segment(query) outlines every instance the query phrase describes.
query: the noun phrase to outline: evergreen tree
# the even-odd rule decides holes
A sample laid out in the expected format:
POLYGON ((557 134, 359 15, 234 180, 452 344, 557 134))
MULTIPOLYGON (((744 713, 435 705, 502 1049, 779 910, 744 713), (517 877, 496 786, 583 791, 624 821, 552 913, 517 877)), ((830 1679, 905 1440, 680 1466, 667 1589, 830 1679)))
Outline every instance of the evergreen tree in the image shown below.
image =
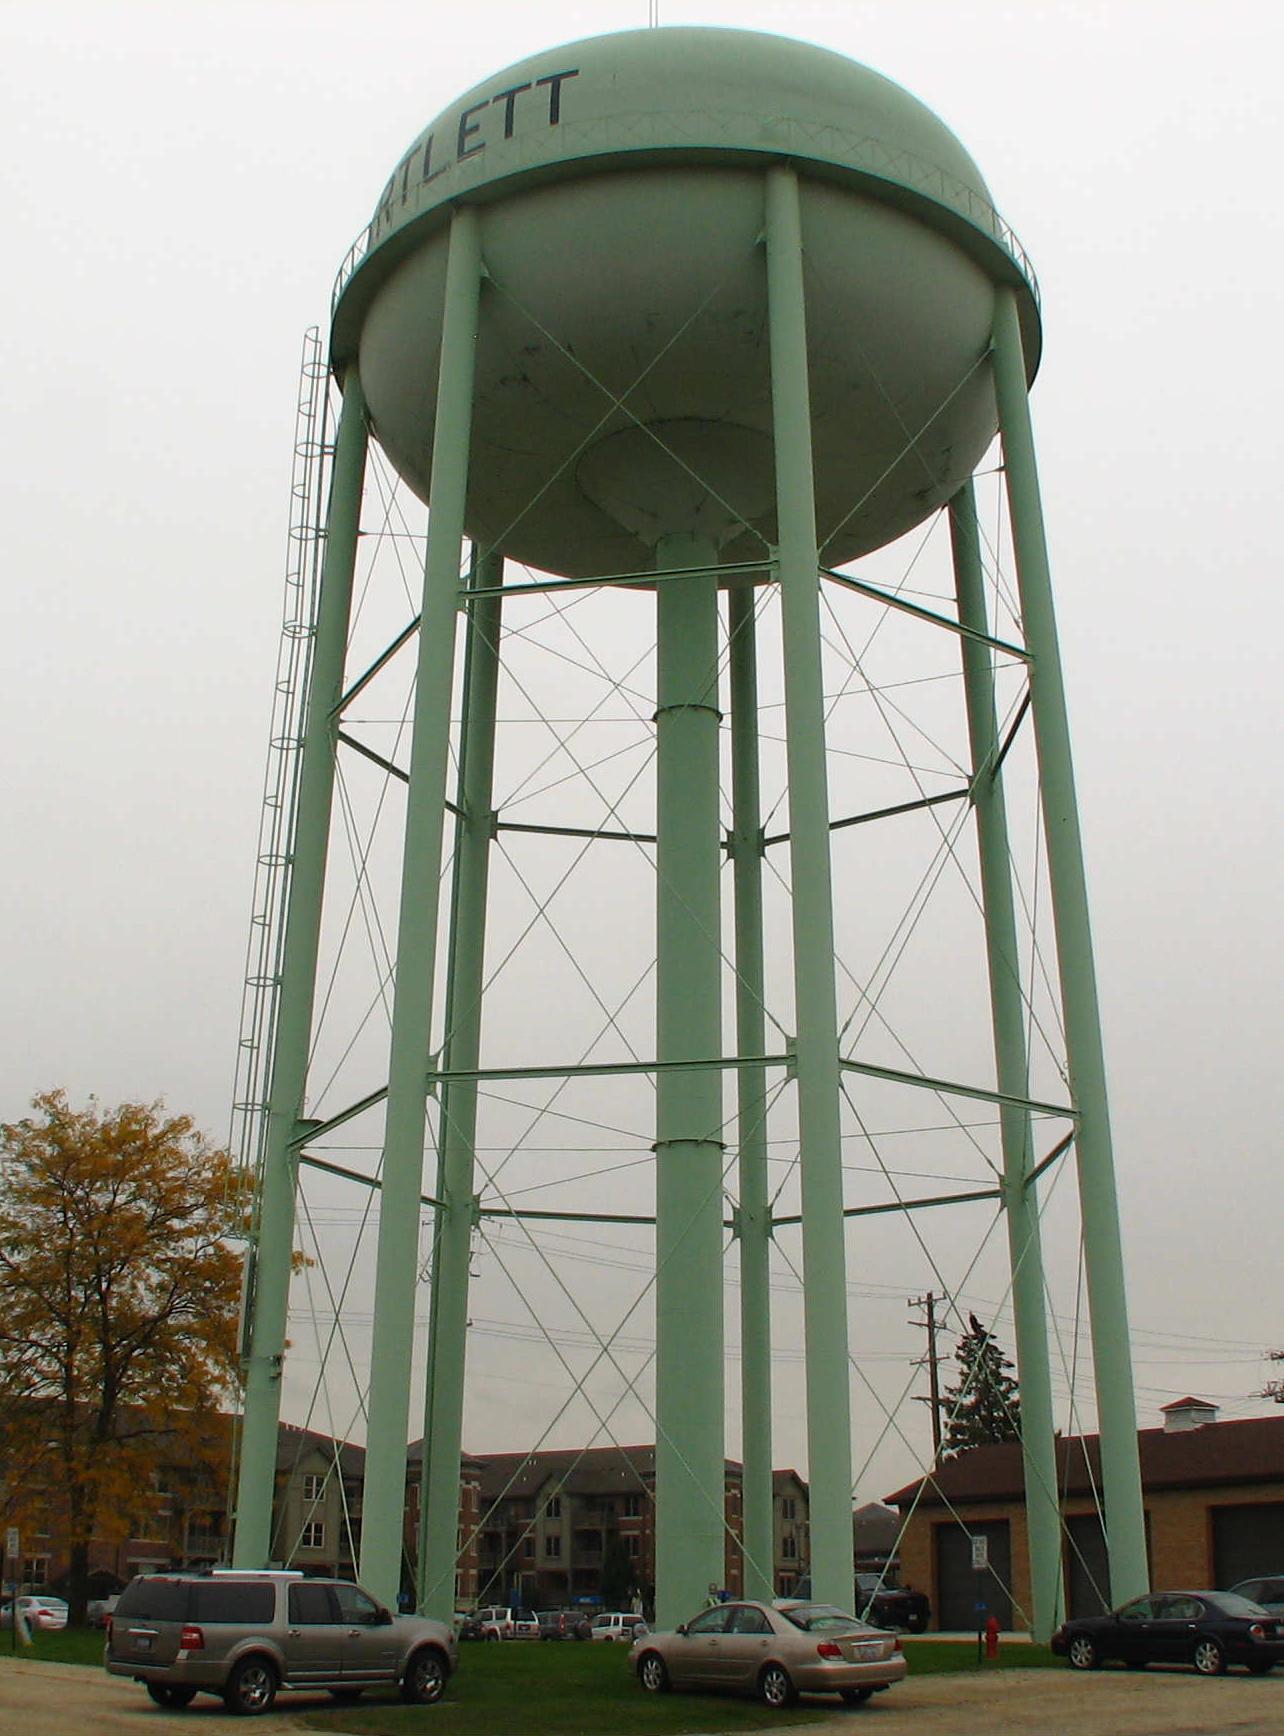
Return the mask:
POLYGON ((946 1424, 941 1455, 950 1458, 976 1445, 1020 1439, 1020 1401, 1017 1382, 1010 1371, 1015 1366, 975 1315, 969 1314, 969 1329, 956 1345, 957 1383, 943 1394, 942 1409, 946 1424))

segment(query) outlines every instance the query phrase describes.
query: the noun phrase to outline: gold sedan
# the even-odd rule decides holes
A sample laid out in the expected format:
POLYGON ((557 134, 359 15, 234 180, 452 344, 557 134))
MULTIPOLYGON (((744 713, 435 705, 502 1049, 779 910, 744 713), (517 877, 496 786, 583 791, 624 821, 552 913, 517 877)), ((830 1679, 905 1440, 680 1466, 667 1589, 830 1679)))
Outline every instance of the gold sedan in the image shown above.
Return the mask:
POLYGON ((872 1627, 833 1606, 803 1601, 781 1600, 774 1604, 744 1601, 715 1605, 670 1632, 649 1632, 637 1638, 629 1657, 643 1689, 654 1694, 688 1686, 757 1693, 773 1708, 791 1705, 801 1692, 838 1694, 849 1705, 859 1704, 903 1678, 907 1668, 899 1636, 872 1627))

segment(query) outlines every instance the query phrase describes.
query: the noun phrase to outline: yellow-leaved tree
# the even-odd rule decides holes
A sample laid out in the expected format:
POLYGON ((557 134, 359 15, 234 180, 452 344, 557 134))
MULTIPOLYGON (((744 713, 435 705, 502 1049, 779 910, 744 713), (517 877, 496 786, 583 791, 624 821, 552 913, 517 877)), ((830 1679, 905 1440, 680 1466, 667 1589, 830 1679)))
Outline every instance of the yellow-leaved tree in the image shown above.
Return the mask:
POLYGON ((129 1537, 165 1471, 216 1487, 227 1452, 226 1430, 218 1414, 234 1383, 241 1258, 228 1240, 244 1224, 244 1191, 232 1159, 201 1135, 189 1117, 168 1115, 159 1103, 73 1110, 61 1089, 36 1095, 30 1117, 0 1127, 0 1474, 6 1522, 38 1526, 68 1551, 71 1620, 83 1617, 92 1539, 129 1537))

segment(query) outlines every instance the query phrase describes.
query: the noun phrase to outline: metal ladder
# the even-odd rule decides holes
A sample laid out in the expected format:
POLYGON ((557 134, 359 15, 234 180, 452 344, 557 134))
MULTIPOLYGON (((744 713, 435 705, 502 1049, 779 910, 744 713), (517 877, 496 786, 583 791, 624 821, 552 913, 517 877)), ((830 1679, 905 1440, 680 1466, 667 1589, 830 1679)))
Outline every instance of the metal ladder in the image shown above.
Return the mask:
POLYGON ((317 326, 305 332, 301 359, 292 470, 283 610, 258 839, 251 920, 248 937, 229 1146, 246 1179, 252 1176, 257 1199, 266 1127, 298 782, 324 539, 324 509, 333 450, 329 435, 329 371, 317 326))

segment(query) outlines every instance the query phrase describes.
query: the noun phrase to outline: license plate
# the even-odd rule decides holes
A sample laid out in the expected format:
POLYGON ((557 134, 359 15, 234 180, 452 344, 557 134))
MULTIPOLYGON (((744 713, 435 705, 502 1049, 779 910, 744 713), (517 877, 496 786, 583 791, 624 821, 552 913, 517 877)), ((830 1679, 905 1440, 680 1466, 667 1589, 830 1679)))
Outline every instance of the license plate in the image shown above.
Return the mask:
POLYGON ((152 1644, 152 1636, 148 1635, 136 1635, 134 1638, 134 1646, 135 1650, 141 1652, 150 1651, 152 1644))
POLYGON ((867 1642, 858 1644, 853 1649, 855 1658, 859 1661, 876 1661, 883 1655, 883 1646, 881 1642, 867 1642))

